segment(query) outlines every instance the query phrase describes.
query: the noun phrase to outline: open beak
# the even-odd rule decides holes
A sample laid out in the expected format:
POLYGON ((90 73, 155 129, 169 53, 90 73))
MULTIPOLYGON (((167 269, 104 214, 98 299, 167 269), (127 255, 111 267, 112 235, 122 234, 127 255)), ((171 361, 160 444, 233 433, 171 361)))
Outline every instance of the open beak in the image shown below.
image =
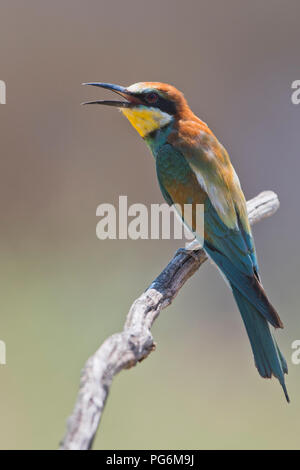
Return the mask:
POLYGON ((107 83, 95 82, 91 82, 89 83, 83 83, 83 85, 89 85, 103 88, 108 89, 122 96, 126 101, 99 100, 94 101, 90 101, 82 103, 83 105, 90 104, 100 104, 122 108, 129 108, 137 105, 142 102, 137 98, 130 92, 124 87, 117 85, 107 83))

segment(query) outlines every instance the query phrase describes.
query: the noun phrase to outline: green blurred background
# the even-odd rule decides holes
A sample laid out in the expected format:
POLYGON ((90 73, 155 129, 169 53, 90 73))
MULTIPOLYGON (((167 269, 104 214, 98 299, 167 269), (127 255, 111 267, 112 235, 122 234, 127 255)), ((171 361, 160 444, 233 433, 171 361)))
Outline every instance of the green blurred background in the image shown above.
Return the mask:
POLYGON ((130 305, 165 265, 180 244, 174 241, 99 241, 96 237, 96 207, 102 202, 117 203, 119 194, 128 195, 129 203, 162 203, 152 158, 133 128, 116 110, 78 106, 81 101, 109 96, 103 91, 79 86, 83 81, 106 81, 125 85, 145 80, 170 82, 183 91, 195 113, 208 123, 229 152, 248 199, 266 188, 278 192, 281 203, 279 213, 255 226, 254 231, 264 284, 286 327, 276 335, 289 364, 288 387, 292 403, 287 406, 278 381, 261 380, 254 366, 249 343, 231 294, 214 267, 207 263, 184 287, 171 307, 164 311, 152 329, 158 348, 148 359, 134 369, 123 372, 115 378, 94 448, 184 449, 279 448, 299 448, 300 367, 291 363, 291 341, 300 338, 299 301, 299 170, 299 128, 300 108, 291 103, 291 82, 300 78, 299 57, 299 1, 257 0, 249 2, 237 0, 160 1, 38 0, 2 0, 0 18, 1 79, 7 83, 7 104, 0 106, 1 138, 1 338, 7 344, 7 365, 0 367, 0 447, 4 449, 21 448, 29 449, 56 448, 65 431, 65 422, 73 407, 78 388, 80 371, 86 360, 108 335, 121 330, 130 305))

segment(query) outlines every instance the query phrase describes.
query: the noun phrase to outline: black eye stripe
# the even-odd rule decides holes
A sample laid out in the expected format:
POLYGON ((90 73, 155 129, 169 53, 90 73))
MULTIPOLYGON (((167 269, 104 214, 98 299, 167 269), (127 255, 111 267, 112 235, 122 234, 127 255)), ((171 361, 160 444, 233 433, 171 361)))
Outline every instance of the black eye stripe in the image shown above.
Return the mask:
POLYGON ((171 101, 161 97, 159 97, 158 104, 155 106, 158 106, 161 111, 165 112, 172 115, 175 115, 177 111, 175 103, 171 101))
POLYGON ((167 113, 171 115, 175 115, 177 111, 175 103, 165 98, 164 98, 158 94, 158 100, 154 103, 153 104, 148 102, 147 99, 147 95, 149 95, 149 93, 147 93, 143 98, 144 103, 148 106, 152 106, 156 108, 158 108, 162 111, 167 113))

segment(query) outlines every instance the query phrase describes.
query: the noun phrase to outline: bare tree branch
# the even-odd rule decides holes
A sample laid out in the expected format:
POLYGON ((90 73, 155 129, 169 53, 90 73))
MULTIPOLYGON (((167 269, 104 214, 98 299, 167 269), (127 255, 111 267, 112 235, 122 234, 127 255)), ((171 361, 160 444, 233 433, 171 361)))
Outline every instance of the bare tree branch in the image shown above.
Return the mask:
MULTIPOLYGON (((91 448, 101 417, 113 378, 119 371, 133 367, 138 362, 146 358, 156 347, 150 330, 153 323, 158 316, 161 310, 170 305, 182 286, 198 269, 208 258, 202 249, 195 251, 180 249, 175 254, 172 260, 141 296, 134 301, 127 316, 123 331, 109 337, 87 361, 81 375, 80 389, 72 415, 68 418, 67 430, 60 448, 65 450, 70 449, 86 450, 91 448)), ((252 224, 272 215, 279 208, 279 201, 277 195, 269 190, 248 201, 247 205, 250 223, 252 224)))

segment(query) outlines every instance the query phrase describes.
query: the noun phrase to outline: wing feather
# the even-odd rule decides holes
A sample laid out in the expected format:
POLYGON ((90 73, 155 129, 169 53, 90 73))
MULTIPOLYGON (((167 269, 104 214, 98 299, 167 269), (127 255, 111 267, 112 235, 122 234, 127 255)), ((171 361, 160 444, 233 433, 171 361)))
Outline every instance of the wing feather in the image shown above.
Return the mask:
MULTIPOLYGON (((204 232, 205 242, 204 247, 208 253, 231 283, 239 289, 245 296, 274 327, 282 327, 281 321, 276 311, 269 302, 260 283, 255 249, 247 214, 246 202, 237 177, 231 165, 232 179, 228 175, 228 161, 224 160, 227 169, 224 173, 224 179, 220 177, 220 165, 216 166, 219 172, 217 179, 212 174, 210 179, 207 173, 200 173, 201 163, 195 171, 195 158, 192 165, 190 158, 186 158, 184 153, 177 150, 170 144, 166 144, 157 152, 156 165, 159 183, 163 194, 168 203, 181 204, 190 202, 194 204, 203 203, 205 207, 204 218, 204 232), (218 194, 222 194, 221 202, 216 200, 218 194)), ((186 225, 190 228, 190 224, 185 220, 186 225)))

